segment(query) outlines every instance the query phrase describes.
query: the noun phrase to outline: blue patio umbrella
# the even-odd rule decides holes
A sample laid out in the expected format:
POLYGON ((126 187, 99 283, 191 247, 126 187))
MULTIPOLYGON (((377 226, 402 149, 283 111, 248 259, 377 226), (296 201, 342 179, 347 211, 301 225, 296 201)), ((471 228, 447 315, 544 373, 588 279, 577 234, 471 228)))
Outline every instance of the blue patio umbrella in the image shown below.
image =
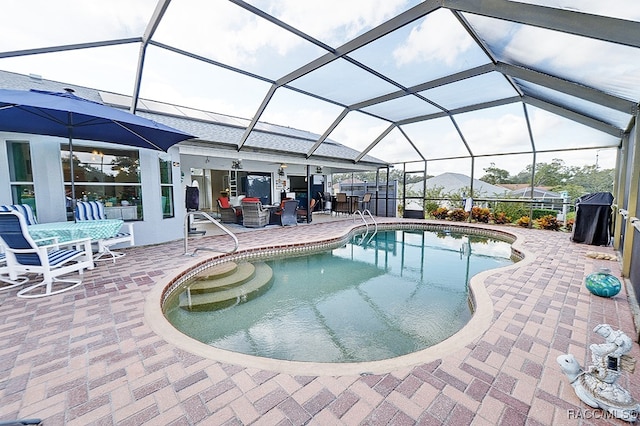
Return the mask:
POLYGON ((99 103, 76 96, 70 89, 64 92, 55 92, 0 89, 0 131, 6 131, 69 138, 72 196, 75 200, 75 187, 73 167, 73 139, 92 140, 165 151, 174 144, 195 136, 148 119, 99 103))

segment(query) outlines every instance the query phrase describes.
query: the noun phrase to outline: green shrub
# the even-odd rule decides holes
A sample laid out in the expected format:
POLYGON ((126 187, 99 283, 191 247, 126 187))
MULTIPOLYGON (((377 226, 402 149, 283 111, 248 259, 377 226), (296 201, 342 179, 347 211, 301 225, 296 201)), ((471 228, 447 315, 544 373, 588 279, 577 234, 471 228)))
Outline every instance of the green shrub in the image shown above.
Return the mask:
POLYGON ((560 224, 557 220, 556 214, 550 214, 536 219, 536 224, 539 228, 549 230, 558 231, 560 228, 560 224))
POLYGON ((479 206, 476 206, 472 207, 471 212, 470 212, 472 220, 474 220, 481 223, 488 223, 491 216, 491 212, 488 208, 478 207, 479 206))
POLYGON ((521 216, 516 222, 517 225, 523 227, 530 227, 531 221, 530 217, 528 216, 521 216))
POLYGON ((573 218, 566 220, 564 226, 567 231, 572 231, 573 227, 575 223, 575 219, 573 218))
POLYGON ((502 224, 511 223, 511 218, 506 215, 506 213, 502 212, 498 212, 492 215, 492 219, 495 224, 502 224))
POLYGON ((424 195, 425 201, 425 211, 429 213, 432 217, 434 212, 440 207, 439 200, 443 197, 442 192, 444 187, 436 187, 432 188, 427 188, 424 195))
POLYGON ((451 220, 454 221, 459 221, 457 222, 465 221, 468 217, 468 213, 461 208, 457 208, 452 210, 450 210, 448 215, 451 220))
POLYGON ((499 212, 504 213, 506 217, 514 218, 518 218, 529 215, 529 209, 526 203, 518 202, 497 202, 494 208, 494 212, 499 212))
POLYGON ((425 210, 429 215, 433 216, 435 211, 439 209, 440 207, 438 202, 434 201, 426 200, 425 203, 425 210))
POLYGON ((448 215, 449 211, 447 208, 443 207, 438 207, 436 210, 431 213, 434 218, 444 220, 448 218, 448 215))
POLYGON ((557 216, 557 211, 549 209, 533 209, 532 214, 532 219, 535 220, 539 219, 546 216, 553 215, 554 217, 557 216))

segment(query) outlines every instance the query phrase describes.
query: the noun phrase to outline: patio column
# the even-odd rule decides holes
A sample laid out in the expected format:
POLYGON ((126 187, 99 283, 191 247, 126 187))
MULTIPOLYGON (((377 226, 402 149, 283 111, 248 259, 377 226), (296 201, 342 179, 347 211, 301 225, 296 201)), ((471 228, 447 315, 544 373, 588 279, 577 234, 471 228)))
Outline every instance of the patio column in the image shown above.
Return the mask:
MULTIPOLYGON (((640 114, 636 114, 636 122, 634 128, 635 135, 632 152, 628 153, 631 155, 631 176, 629 188, 627 188, 628 198, 627 209, 629 218, 638 216, 638 196, 640 176, 640 128, 639 124, 640 114)), ((623 226, 626 226, 624 241, 622 252, 622 277, 629 277, 630 272, 633 242, 636 230, 630 220, 626 220, 623 226)))
POLYGON ((537 158, 537 152, 534 139, 526 103, 522 103, 523 111, 527 125, 527 129, 532 150, 532 161, 530 195, 531 199, 529 205, 529 228, 533 228, 533 203, 535 183, 535 177, 537 158))
POLYGON ((423 197, 422 203, 423 207, 423 211, 426 215, 426 199, 425 201, 427 190, 427 186, 426 182, 427 178, 427 160, 422 160, 424 161, 423 180, 423 191, 422 193, 423 197))
POLYGON ((530 191, 529 215, 530 220, 529 223, 529 228, 533 228, 533 204, 535 185, 535 178, 537 159, 536 150, 532 154, 533 157, 532 162, 531 180, 530 191))
POLYGON ((625 190, 627 189, 625 186, 628 162, 627 160, 629 147, 629 134, 627 133, 622 136, 621 146, 618 150, 616 159, 614 187, 615 207, 613 214, 614 215, 613 244, 614 249, 618 251, 622 250, 621 243, 623 226, 625 226, 625 222, 619 212, 622 207, 622 203, 625 197, 625 190))

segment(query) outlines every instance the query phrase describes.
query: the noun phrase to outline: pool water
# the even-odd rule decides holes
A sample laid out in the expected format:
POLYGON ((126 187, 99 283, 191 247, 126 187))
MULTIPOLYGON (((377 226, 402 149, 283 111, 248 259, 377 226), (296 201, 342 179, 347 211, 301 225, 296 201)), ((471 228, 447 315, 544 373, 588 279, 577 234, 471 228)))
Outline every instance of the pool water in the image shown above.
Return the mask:
POLYGON ((512 264, 510 244, 487 237, 421 230, 379 232, 373 238, 358 236, 345 246, 325 252, 297 257, 279 258, 264 261, 273 269, 273 281, 267 291, 251 300, 218 310, 193 312, 178 307, 175 298, 168 301, 165 307, 165 315, 174 326, 185 334, 217 348, 258 356, 286 360, 325 362, 354 362, 387 359, 424 349, 445 340, 463 327, 471 319, 472 311, 468 290, 469 279, 478 272, 512 264))

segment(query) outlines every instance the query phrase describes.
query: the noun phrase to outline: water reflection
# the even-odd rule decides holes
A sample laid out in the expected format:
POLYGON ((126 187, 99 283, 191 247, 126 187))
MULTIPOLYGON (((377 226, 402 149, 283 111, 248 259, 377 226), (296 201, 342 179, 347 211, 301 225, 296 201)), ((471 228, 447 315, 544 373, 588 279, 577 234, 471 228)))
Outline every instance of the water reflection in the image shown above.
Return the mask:
POLYGON ((275 259, 265 262, 273 269, 274 281, 269 291, 254 300, 226 309, 208 312, 188 312, 175 306, 167 310, 167 317, 179 329, 192 337, 216 347, 254 355, 287 360, 330 362, 349 362, 385 359, 413 352, 433 345, 449 337, 466 324, 471 317, 467 285, 470 277, 481 271, 511 264, 510 244, 488 238, 424 231, 393 231, 379 233, 371 240, 359 238, 343 247, 319 254, 283 259, 275 259))

